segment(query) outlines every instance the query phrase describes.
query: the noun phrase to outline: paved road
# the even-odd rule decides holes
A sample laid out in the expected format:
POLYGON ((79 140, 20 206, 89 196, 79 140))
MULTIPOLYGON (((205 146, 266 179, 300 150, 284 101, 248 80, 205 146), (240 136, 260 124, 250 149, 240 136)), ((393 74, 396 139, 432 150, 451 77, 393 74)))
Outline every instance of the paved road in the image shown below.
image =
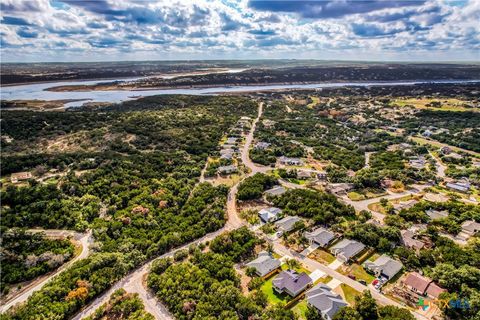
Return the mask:
MULTIPOLYGON (((373 288, 365 286, 354 280, 318 262, 307 257, 301 255, 293 251, 291 251, 280 243, 280 239, 276 240, 271 242, 276 253, 283 255, 287 255, 292 257, 303 263, 305 265, 311 270, 319 270, 330 276, 360 292, 362 292, 365 290, 369 290, 376 301, 383 305, 393 305, 399 307, 405 307, 395 301, 390 299, 373 288)), ((413 311, 413 315, 420 320, 425 320, 425 317, 413 311)))
POLYGON ((82 250, 80 254, 64 264, 51 274, 47 276, 41 277, 34 281, 28 286, 26 286, 22 292, 8 301, 0 307, 0 314, 6 311, 11 307, 18 303, 24 302, 36 291, 42 289, 44 285, 78 260, 86 258, 90 252, 90 246, 93 242, 92 231, 83 234, 67 230, 54 230, 50 229, 46 230, 42 229, 30 229, 27 231, 33 233, 44 232, 47 237, 56 238, 66 237, 71 236, 81 244, 82 250))
POLYGON ((245 143, 242 149, 241 154, 241 159, 244 165, 251 170, 250 176, 256 173, 265 173, 273 168, 266 166, 260 166, 252 162, 249 156, 249 150, 251 145, 254 138, 254 132, 257 124, 263 113, 263 102, 259 102, 257 119, 256 117, 253 122, 250 130, 247 136, 246 135, 245 143))
POLYGON ((434 156, 432 152, 430 150, 429 153, 435 161, 436 163, 437 177, 442 178, 442 179, 446 177, 445 170, 448 168, 437 158, 439 157, 434 156))

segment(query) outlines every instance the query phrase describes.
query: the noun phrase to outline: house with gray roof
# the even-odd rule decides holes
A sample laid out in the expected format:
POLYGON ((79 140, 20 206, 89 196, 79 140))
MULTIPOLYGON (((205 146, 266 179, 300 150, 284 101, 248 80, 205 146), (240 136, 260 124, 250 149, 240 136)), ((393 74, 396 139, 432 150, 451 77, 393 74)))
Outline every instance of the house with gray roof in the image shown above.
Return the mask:
POLYGON ((468 221, 464 221, 461 226, 463 232, 471 236, 475 235, 478 232, 480 232, 480 223, 476 222, 472 220, 466 220, 468 221))
POLYGON ((303 161, 301 159, 297 158, 293 158, 282 156, 278 159, 281 164, 286 165, 299 166, 303 165, 303 161))
POLYGON ((228 137, 226 143, 229 144, 236 144, 237 140, 237 138, 235 137, 228 137))
POLYGON ((302 221, 302 219, 297 216, 287 216, 274 223, 276 224, 274 225, 276 226, 278 231, 283 234, 284 233, 292 231, 294 229, 295 223, 302 221))
POLYGON ((337 294, 332 292, 330 287, 325 284, 321 283, 306 292, 307 303, 318 310, 326 320, 331 320, 340 309, 348 305, 342 298, 341 296, 337 294))
POLYGON ((381 255, 383 256, 378 257, 374 262, 366 261, 363 266, 377 277, 383 277, 389 280, 393 278, 399 272, 400 272, 403 267, 402 263, 393 259, 386 255, 381 255))
POLYGON ((444 210, 442 211, 431 209, 425 211, 428 216, 429 216, 431 220, 437 220, 442 219, 448 217, 448 211, 444 210))
POLYGON ((265 191, 265 195, 273 196, 277 196, 281 195, 286 192, 286 189, 284 187, 280 186, 274 186, 274 187, 270 189, 265 191))
POLYGON ((326 247, 336 238, 335 234, 323 228, 318 228, 311 232, 305 232, 305 237, 309 240, 310 244, 311 245, 315 245, 315 244, 325 248, 326 247))
POLYGON ((446 184, 446 188, 451 190, 463 193, 469 193, 470 187, 471 189, 471 184, 468 182, 450 182, 446 184))
POLYGON ((281 264, 280 260, 273 258, 269 253, 265 251, 261 251, 256 259, 246 264, 247 267, 253 267, 255 270, 257 275, 261 277, 262 277, 268 274, 281 266, 281 264))
POLYGON ((345 262, 349 261, 365 249, 366 247, 365 245, 357 241, 348 239, 344 239, 336 244, 330 249, 333 255, 339 260, 345 262))
POLYGON ((286 293, 292 297, 295 297, 305 290, 312 284, 312 280, 309 275, 304 272, 300 273, 300 274, 293 270, 288 270, 280 272, 272 281, 273 288, 278 294, 286 293))
POLYGON ((274 207, 267 207, 269 208, 261 209, 258 213, 261 220, 266 223, 270 222, 274 222, 280 219, 282 212, 282 210, 278 208, 274 207))
POLYGON ((229 165, 227 166, 222 166, 218 167, 217 172, 220 174, 229 174, 237 172, 237 167, 233 165, 229 165))
POLYGON ((256 149, 263 150, 269 148, 271 144, 267 142, 257 142, 254 147, 256 149))

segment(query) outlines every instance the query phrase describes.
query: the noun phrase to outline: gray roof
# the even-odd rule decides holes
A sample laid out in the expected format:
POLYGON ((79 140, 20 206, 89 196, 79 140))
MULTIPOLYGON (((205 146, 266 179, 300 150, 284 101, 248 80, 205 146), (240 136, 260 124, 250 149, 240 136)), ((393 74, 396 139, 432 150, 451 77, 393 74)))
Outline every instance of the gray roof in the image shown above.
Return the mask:
POLYGON ((276 186, 270 189, 265 191, 265 193, 271 195, 275 196, 280 195, 286 192, 286 189, 284 187, 280 186, 276 186))
POLYGON ((302 221, 302 219, 296 216, 287 216, 282 219, 276 222, 275 224, 277 227, 279 229, 285 232, 291 231, 293 229, 296 222, 302 221))
POLYGON ((264 251, 263 251, 258 254, 258 257, 254 260, 246 264, 247 267, 251 267, 255 268, 260 276, 264 276, 274 270, 280 267, 281 263, 278 259, 274 259, 268 252, 264 251))
POLYGON ((217 171, 220 172, 225 172, 225 173, 237 171, 237 167, 233 165, 230 165, 226 166, 222 166, 218 167, 217 171))
POLYGON ((312 283, 312 279, 304 272, 300 273, 300 274, 295 271, 291 270, 281 271, 272 281, 273 286, 283 291, 283 290, 288 291, 296 295, 306 288, 310 284, 312 283))
POLYGON ((362 251, 365 247, 366 246, 355 240, 343 239, 343 240, 336 244, 331 248, 331 251, 335 253, 335 255, 341 254, 344 257, 348 260, 350 259, 362 251))
POLYGON ((305 233, 305 237, 310 240, 313 241, 323 247, 327 246, 335 237, 334 233, 331 232, 323 228, 317 228, 317 229, 311 232, 307 232, 305 233))
POLYGON ((466 220, 468 221, 464 221, 461 226, 463 230, 471 233, 475 233, 479 231, 480 231, 480 223, 476 222, 472 220, 466 220))
POLYGON ((426 214, 431 218, 429 219, 436 220, 448 217, 448 211, 445 210, 441 211, 430 209, 428 210, 426 210, 426 214))
POLYGON ((394 277, 403 267, 402 263, 393 259, 386 255, 379 256, 373 263, 369 261, 365 262, 365 267, 377 273, 383 274, 390 279, 394 277))
POLYGON ((341 296, 337 294, 332 292, 330 286, 329 288, 326 284, 320 283, 313 288, 306 292, 307 303, 319 310, 328 319, 332 319, 337 312, 343 307, 349 305, 343 300, 341 296))
POLYGON ((446 186, 447 188, 462 192, 468 192, 471 186, 470 183, 466 182, 462 183, 463 182, 456 182, 454 183, 447 183, 446 186))
POLYGON ((282 210, 278 208, 274 207, 268 207, 270 208, 266 208, 259 211, 259 215, 261 219, 265 222, 267 222, 271 220, 274 221, 278 219, 278 217, 282 212, 282 210))

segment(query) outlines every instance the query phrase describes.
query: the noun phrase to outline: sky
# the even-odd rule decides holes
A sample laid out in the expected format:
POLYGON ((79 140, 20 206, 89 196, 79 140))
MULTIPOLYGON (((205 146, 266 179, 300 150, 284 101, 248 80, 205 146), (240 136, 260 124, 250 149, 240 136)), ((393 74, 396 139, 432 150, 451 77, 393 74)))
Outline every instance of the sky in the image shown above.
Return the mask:
POLYGON ((103 61, 124 60, 264 59, 268 58, 340 60, 423 61, 480 61, 480 0, 451 1, 443 0, 406 0, 402 1, 380 0, 267 1, 262 0, 186 1, 167 0, 157 1, 131 0, 1 0, 0 5, 0 19, 1 62, 103 61))

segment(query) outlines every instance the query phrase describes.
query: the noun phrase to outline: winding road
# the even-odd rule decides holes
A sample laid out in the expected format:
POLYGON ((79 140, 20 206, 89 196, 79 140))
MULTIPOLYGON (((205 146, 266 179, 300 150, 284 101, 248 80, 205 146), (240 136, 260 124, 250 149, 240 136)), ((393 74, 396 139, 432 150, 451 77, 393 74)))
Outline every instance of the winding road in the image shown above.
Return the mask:
POLYGON ((32 283, 25 287, 23 291, 3 304, 0 308, 0 314, 6 311, 11 307, 19 303, 25 302, 35 291, 42 289, 44 285, 78 260, 86 258, 90 253, 90 246, 94 241, 91 230, 83 234, 77 232, 66 230, 38 229, 29 229, 28 232, 35 233, 44 232, 48 238, 65 238, 70 236, 81 244, 82 250, 80 254, 61 266, 51 274, 38 278, 32 282, 32 283))
MULTIPOLYGON (((145 285, 145 280, 154 259, 152 259, 126 276, 115 284, 108 290, 94 300, 73 317, 74 320, 80 320, 90 315, 99 307, 108 301, 111 294, 117 289, 124 288, 127 292, 138 293, 144 303, 146 311, 152 314, 156 319, 163 320, 170 320, 174 318, 165 307, 145 285)), ((157 258, 173 257, 174 253, 183 249, 187 249, 190 245, 203 243, 212 240, 223 232, 236 229, 246 225, 239 216, 236 207, 236 196, 239 184, 246 178, 257 173, 264 173, 271 169, 270 167, 260 166, 253 163, 249 157, 249 150, 253 140, 256 125, 262 115, 263 109, 263 104, 261 101, 258 106, 258 113, 257 117, 253 122, 250 130, 246 137, 244 145, 241 152, 241 159, 245 166, 249 168, 250 172, 230 189, 226 205, 228 219, 224 227, 201 238, 170 251, 157 258)), ((359 291, 368 290, 372 291, 372 296, 381 304, 399 306, 401 305, 373 289, 357 282, 318 262, 290 251, 278 241, 273 241, 273 245, 276 252, 285 255, 293 256, 310 268, 314 270, 319 269, 332 277, 346 284, 359 291)), ((13 304, 24 301, 35 291, 41 289, 46 282, 61 271, 60 268, 55 274, 49 277, 40 284, 29 290, 2 307, 2 312, 9 308, 13 304)), ((92 241, 91 232, 79 239, 82 243, 83 249, 80 255, 61 268, 62 270, 75 261, 88 256, 88 244, 92 241)), ((348 203, 357 208, 367 207, 370 202, 378 201, 378 199, 370 199, 365 201, 348 203)), ((295 184, 291 184, 281 180, 280 183, 286 187, 295 188, 305 187, 295 184)), ((415 318, 423 320, 426 318, 414 311, 415 318)), ((402 196, 400 193, 394 197, 402 196)), ((387 198, 393 196, 384 196, 387 198)))

